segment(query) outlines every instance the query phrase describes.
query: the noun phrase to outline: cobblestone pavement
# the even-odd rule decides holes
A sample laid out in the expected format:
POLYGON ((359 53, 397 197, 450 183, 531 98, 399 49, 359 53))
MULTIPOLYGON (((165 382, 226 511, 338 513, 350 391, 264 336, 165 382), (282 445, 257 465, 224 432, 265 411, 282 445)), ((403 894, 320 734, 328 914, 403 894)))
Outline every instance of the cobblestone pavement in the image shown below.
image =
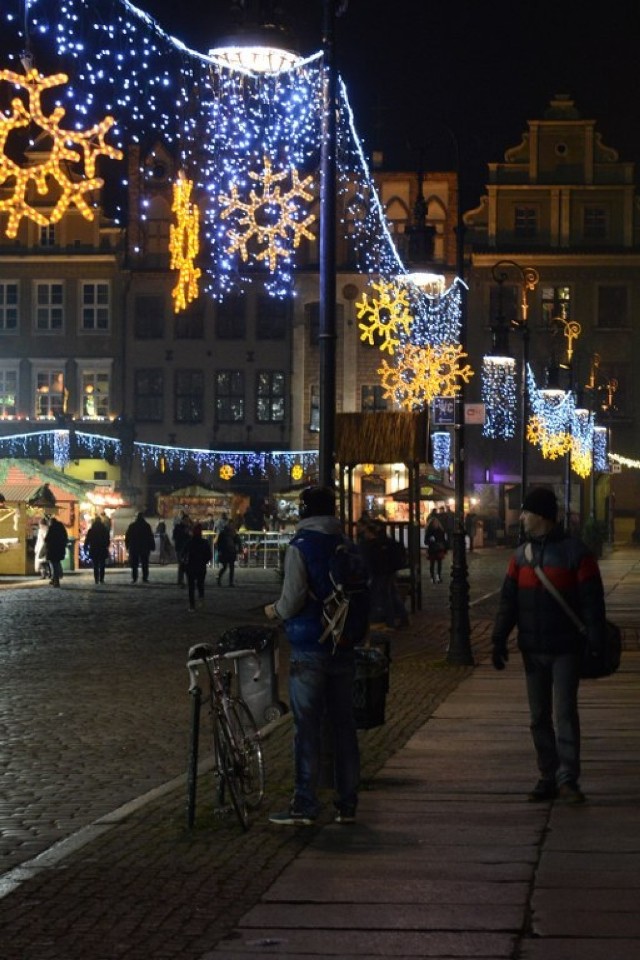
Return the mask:
MULTIPOLYGON (((0 877, 0 920, 6 933, 5 960, 114 960, 121 957, 130 960, 202 960, 306 843, 307 833, 272 830, 266 822, 266 812, 287 803, 291 781, 291 729, 288 715, 266 737, 267 800, 246 834, 233 818, 214 814, 209 777, 201 775, 195 828, 186 829, 185 773, 188 742, 187 648, 238 623, 262 623, 261 606, 280 589, 273 571, 239 570, 236 588, 217 587, 210 576, 204 609, 188 616, 185 593, 175 585, 175 568, 152 568, 151 583, 130 586, 127 571, 109 570, 105 586, 95 587, 90 573, 71 574, 55 592, 45 585, 24 590, 5 584, 0 592, 3 633, 1 648, 4 695, 0 712, 3 734, 2 850, 4 877, 0 877)), ((430 585, 423 590, 423 610, 412 615, 409 629, 392 634, 391 682, 384 725, 361 733, 364 787, 472 668, 446 664, 449 629, 448 590, 430 585)), ((473 652, 477 659, 486 656, 496 588, 504 573, 508 550, 475 551, 469 558, 473 652)), ((286 660, 281 657, 281 693, 286 701, 286 660)))

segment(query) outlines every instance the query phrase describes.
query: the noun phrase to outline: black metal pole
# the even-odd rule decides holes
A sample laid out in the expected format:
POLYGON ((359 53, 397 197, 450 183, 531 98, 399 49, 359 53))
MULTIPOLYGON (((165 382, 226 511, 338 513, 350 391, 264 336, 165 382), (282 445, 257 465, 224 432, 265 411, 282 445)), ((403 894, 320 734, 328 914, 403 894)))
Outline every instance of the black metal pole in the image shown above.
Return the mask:
POLYGON ((323 0, 322 48, 324 77, 323 84, 323 114, 320 165, 319 293, 319 483, 333 487, 334 477, 336 386, 336 133, 336 76, 334 58, 334 38, 335 0, 323 0))
MULTIPOLYGON (((455 500, 450 593, 451 628, 447 657, 448 663, 475 665, 470 644, 469 590, 464 521, 465 463, 464 383, 461 379, 460 390, 455 401, 454 444, 454 496, 455 500)), ((460 166, 457 140, 452 135, 456 156, 456 171, 458 179, 458 203, 456 223, 456 270, 460 281, 464 280, 464 239, 460 192, 460 166)), ((465 346, 467 331, 467 288, 461 281, 461 311, 460 342, 465 346)))
POLYGON ((522 343, 521 405, 521 420, 520 424, 521 430, 521 466, 520 470, 521 482, 521 493, 520 502, 524 501, 528 483, 528 452, 527 429, 529 414, 528 370, 529 362, 529 351, 530 337, 528 324, 525 320, 521 327, 522 343))

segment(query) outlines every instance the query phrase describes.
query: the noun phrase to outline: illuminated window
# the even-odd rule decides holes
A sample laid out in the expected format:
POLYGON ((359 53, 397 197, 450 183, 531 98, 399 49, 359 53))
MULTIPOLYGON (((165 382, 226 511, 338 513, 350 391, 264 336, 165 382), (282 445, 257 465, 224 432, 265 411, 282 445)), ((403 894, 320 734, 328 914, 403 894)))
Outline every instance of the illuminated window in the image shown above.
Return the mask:
POLYGON ((35 391, 34 406, 36 419, 53 419, 66 411, 66 393, 63 370, 58 367, 45 368, 41 367, 35 370, 35 391))
POLYGON ((109 330, 110 324, 110 286, 108 282, 86 281, 81 283, 81 331, 87 331, 104 332, 109 330))
POLYGON ((176 370, 175 375, 175 421, 179 423, 201 423, 204 418, 204 378, 202 370, 176 370))
POLYGON ((17 331, 18 317, 18 282, 0 282, 0 333, 12 333, 17 331))
POLYGON ((106 369, 97 369, 85 368, 81 371, 80 384, 82 400, 82 417, 88 419, 105 419, 109 417, 110 407, 110 371, 106 369))
POLYGON ((274 422, 283 422, 285 418, 285 374, 281 371, 263 371, 257 372, 256 385, 256 420, 261 423, 274 422))
POLYGON ((157 368, 137 369, 134 376, 134 419, 146 422, 158 422, 163 420, 163 408, 164 382, 162 369, 157 368))
POLYGON ((217 422, 238 423, 244 421, 245 407, 245 391, 244 372, 240 370, 219 370, 216 374, 215 382, 216 386, 215 407, 215 414, 217 422))
POLYGON ((63 283, 38 281, 35 285, 35 300, 36 304, 35 317, 36 332, 62 332, 64 324, 64 287, 63 283))
POLYGON ((7 368, 0 367, 0 418, 14 418, 17 413, 18 375, 18 370, 13 368, 5 367, 7 368))
POLYGON ((567 286, 548 286, 544 285, 541 289, 542 323, 544 329, 552 330, 554 325, 552 321, 555 318, 564 316, 568 319, 572 319, 571 289, 567 286))

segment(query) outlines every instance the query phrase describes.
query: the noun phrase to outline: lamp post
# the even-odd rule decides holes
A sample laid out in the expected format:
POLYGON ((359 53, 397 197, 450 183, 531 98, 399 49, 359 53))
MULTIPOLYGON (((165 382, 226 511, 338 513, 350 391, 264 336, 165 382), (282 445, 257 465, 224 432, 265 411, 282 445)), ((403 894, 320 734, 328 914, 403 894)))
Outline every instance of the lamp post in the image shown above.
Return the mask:
POLYGON ((521 500, 524 498, 528 481, 527 425, 529 416, 529 403, 527 379, 527 370, 529 363, 530 333, 528 322, 528 312, 529 308, 528 293, 536 289, 539 279, 539 274, 533 267, 524 267, 512 260, 501 260, 492 266, 492 274, 494 281, 500 285, 500 290, 511 274, 515 274, 522 284, 522 295, 520 303, 520 316, 510 321, 509 326, 522 334, 522 362, 520 392, 520 425, 521 429, 520 466, 521 500))

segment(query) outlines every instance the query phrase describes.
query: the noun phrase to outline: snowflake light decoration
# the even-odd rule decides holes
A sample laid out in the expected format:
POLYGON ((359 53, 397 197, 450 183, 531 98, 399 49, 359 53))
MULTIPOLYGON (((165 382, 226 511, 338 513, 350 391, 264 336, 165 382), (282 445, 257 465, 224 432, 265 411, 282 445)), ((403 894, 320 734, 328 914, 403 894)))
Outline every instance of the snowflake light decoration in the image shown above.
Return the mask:
POLYGON ((170 267, 179 271, 177 283, 172 292, 175 313, 185 309, 188 304, 198 297, 198 282, 202 271, 193 264, 199 251, 199 213, 197 205, 191 202, 192 183, 181 170, 173 187, 173 199, 172 210, 176 217, 176 223, 170 226, 169 248, 171 255, 170 267))
POLYGON ((413 321, 413 315, 410 308, 407 289, 381 279, 379 283, 373 282, 371 286, 379 294, 370 301, 365 290, 362 299, 356 306, 358 320, 365 319, 358 326, 361 331, 360 340, 365 341, 374 346, 374 336, 380 340, 379 349, 393 355, 401 342, 401 332, 407 337, 413 321))
POLYGON ((539 447, 544 459, 554 460, 566 454, 571 448, 571 434, 564 431, 554 432, 547 427, 543 418, 538 415, 530 417, 526 432, 527 440, 534 445, 539 447))
POLYGON ((279 258, 289 259, 292 247, 297 249, 303 237, 312 240, 316 238, 309 228, 316 216, 306 212, 300 201, 312 202, 313 194, 309 188, 313 180, 311 175, 300 181, 296 168, 274 172, 269 157, 264 156, 262 173, 249 171, 249 177, 260 185, 260 190, 250 189, 248 200, 243 200, 236 183, 231 184, 230 195, 221 194, 218 198, 222 210, 220 215, 222 219, 235 218, 235 225, 226 232, 230 242, 227 248, 229 254, 238 252, 245 263, 250 258, 249 245, 254 242, 263 247, 255 256, 257 260, 266 262, 272 275, 276 270, 279 258), (290 179, 290 187, 283 191, 280 185, 290 179))
POLYGON ((219 478, 226 481, 231 480, 234 475, 235 471, 232 465, 228 463, 225 463, 220 466, 219 471, 219 478))
POLYGON ((412 344, 406 344, 393 367, 384 360, 382 367, 378 369, 384 391, 384 399, 390 399, 405 409, 413 410, 425 407, 439 396, 455 396, 461 389, 460 380, 468 383, 474 372, 468 363, 462 367, 459 362, 467 356, 461 345, 444 345, 420 347, 412 344))
POLYGON ((86 220, 94 220, 94 213, 86 199, 86 195, 103 187, 103 180, 95 176, 97 158, 101 155, 113 159, 122 159, 122 151, 105 143, 105 137, 115 121, 113 117, 107 116, 99 123, 86 130, 67 130, 60 127, 66 111, 59 105, 48 116, 43 113, 41 98, 43 91, 68 83, 68 75, 61 73, 46 77, 33 67, 23 76, 6 69, 0 71, 0 81, 15 85, 28 93, 28 105, 17 97, 12 100, 10 114, 0 113, 0 186, 8 185, 13 187, 13 193, 6 199, 0 200, 0 212, 9 212, 6 235, 15 239, 23 217, 43 226, 58 222, 71 205, 75 206, 86 220), (12 132, 29 128, 33 123, 53 142, 46 160, 22 167, 9 157, 7 152, 9 136, 12 132), (29 202, 29 193, 34 186, 38 196, 47 198, 53 207, 48 216, 29 202), (72 164, 80 165, 79 169, 71 171, 72 164))

